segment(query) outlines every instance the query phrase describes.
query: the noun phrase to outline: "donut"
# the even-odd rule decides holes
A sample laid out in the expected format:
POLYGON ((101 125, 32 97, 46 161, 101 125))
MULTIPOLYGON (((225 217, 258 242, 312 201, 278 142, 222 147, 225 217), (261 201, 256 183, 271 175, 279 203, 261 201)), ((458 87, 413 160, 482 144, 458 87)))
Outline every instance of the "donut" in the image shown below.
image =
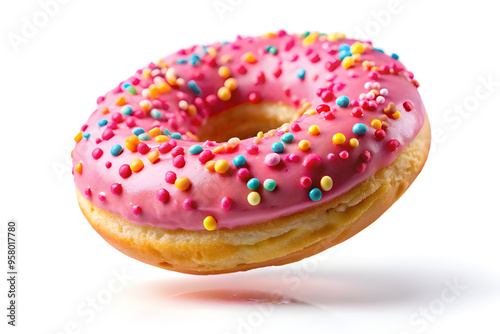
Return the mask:
POLYGON ((387 54, 367 42, 350 39, 339 33, 325 34, 314 32, 298 35, 280 31, 256 37, 239 37, 234 41, 189 47, 149 64, 97 100, 97 107, 75 138, 76 144, 72 153, 74 178, 79 206, 92 227, 111 245, 128 256, 161 268, 191 274, 219 274, 290 263, 315 254, 346 240, 372 223, 402 195, 420 172, 427 158, 430 142, 430 126, 414 75, 400 62, 397 54, 387 54))

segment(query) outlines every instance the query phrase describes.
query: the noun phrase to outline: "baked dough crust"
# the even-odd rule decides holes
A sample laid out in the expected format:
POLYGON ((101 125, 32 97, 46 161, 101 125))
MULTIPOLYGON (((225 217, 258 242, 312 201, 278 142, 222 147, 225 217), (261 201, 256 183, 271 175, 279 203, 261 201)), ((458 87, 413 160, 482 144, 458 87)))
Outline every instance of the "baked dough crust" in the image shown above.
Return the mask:
POLYGON ((349 191, 325 203, 288 216, 261 223, 243 226, 231 230, 225 229, 206 231, 170 230, 149 226, 143 226, 130 223, 120 216, 109 213, 95 206, 77 190, 77 197, 81 210, 94 229, 111 245, 123 253, 140 261, 165 269, 192 274, 219 274, 246 270, 266 266, 287 264, 311 256, 346 240, 370 225, 402 195, 421 171, 427 158, 430 145, 430 126, 427 117, 423 127, 414 139, 389 166, 382 169, 349 191))

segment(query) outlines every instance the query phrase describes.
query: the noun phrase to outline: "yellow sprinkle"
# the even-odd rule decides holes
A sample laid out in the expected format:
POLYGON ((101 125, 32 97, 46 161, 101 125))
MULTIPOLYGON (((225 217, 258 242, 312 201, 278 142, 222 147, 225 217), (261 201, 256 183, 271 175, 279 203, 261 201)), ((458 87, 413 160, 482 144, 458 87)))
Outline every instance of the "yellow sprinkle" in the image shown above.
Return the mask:
POLYGON ((131 169, 134 173, 136 173, 140 171, 144 168, 144 163, 139 159, 134 159, 131 163, 130 165, 131 169))
POLYGON ((356 42, 351 45, 351 53, 354 54, 362 54, 364 52, 364 48, 361 42, 356 42))
POLYGON ((400 111, 398 110, 391 115, 394 119, 399 119, 401 115, 400 111))
POLYGON ((259 138, 263 138, 264 137, 264 133, 261 131, 257 133, 257 137, 259 138))
POLYGON ((259 204, 261 200, 261 197, 259 193, 254 191, 247 196, 247 199, 250 205, 255 206, 259 204))
POLYGON ((137 150, 137 146, 138 146, 140 142, 139 138, 135 135, 133 135, 128 137, 127 137, 125 142, 126 144, 126 148, 132 152, 136 152, 137 150))
POLYGON ((189 131, 187 131, 186 134, 187 136, 192 138, 197 142, 199 142, 200 141, 198 137, 189 131))
POLYGON ((230 90, 230 91, 234 91, 237 87, 238 85, 236 79, 232 78, 228 78, 224 83, 224 86, 230 90))
POLYGON ((148 100, 143 100, 138 103, 143 111, 148 112, 152 109, 152 103, 148 100))
POLYGON ((318 113, 317 112, 317 111, 313 109, 308 109, 305 113, 305 114, 310 116, 318 113))
POLYGON ((175 185, 179 190, 184 191, 188 189, 191 183, 190 184, 190 180, 186 177, 180 177, 175 180, 175 185))
POLYGON ((306 140, 301 140, 298 144, 299 149, 303 151, 306 151, 310 149, 310 142, 306 140))
POLYGON ((116 101, 116 105, 121 106, 125 106, 123 105, 127 104, 127 102, 124 96, 122 96, 116 101))
POLYGON ((320 181, 320 183, 322 190, 327 191, 331 190, 333 186, 333 181, 331 177, 329 176, 323 176, 320 181))
POLYGON ((229 69, 225 66, 220 66, 218 70, 218 75, 224 79, 226 79, 230 77, 231 75, 231 73, 229 69))
POLYGON ((151 73, 151 69, 147 68, 142 70, 142 74, 144 78, 149 78, 151 73))
POLYGON ((351 138, 349 141, 349 145, 354 148, 358 147, 359 145, 359 141, 355 138, 351 138))
POLYGON ((337 133, 333 136, 332 140, 335 144, 340 145, 344 144, 346 140, 346 136, 341 133, 337 133))
POLYGON ((159 59, 158 62, 158 66, 162 68, 168 68, 168 65, 162 60, 164 59, 159 59))
POLYGON ((320 128, 316 125, 311 125, 308 130, 309 134, 313 136, 316 136, 320 134, 320 128))
POLYGON ((224 63, 227 63, 232 61, 232 57, 229 55, 224 55, 221 57, 221 61, 224 63))
POLYGON ((215 161, 209 161, 205 164, 205 168, 210 171, 213 172, 215 171, 215 161))
POLYGON ((343 33, 334 32, 336 33, 327 34, 327 40, 330 41, 336 41, 345 39, 345 34, 343 33))
POLYGON ((214 230, 217 226, 217 221, 214 217, 210 216, 208 216, 203 220, 203 224, 206 229, 210 231, 214 230))
POLYGON ((157 127, 156 127, 152 129, 148 132, 148 133, 150 137, 155 137, 162 134, 161 130, 157 127))
POLYGON ((312 32, 306 37, 302 40, 302 42, 303 46, 307 46, 312 43, 315 42, 319 35, 319 32, 312 32))
POLYGON ((382 124, 380 120, 376 119, 373 119, 371 122, 371 126, 376 129, 377 129, 377 130, 382 128, 382 124))
POLYGON ((354 61, 352 57, 348 56, 343 59, 341 65, 342 63, 342 66, 346 69, 350 68, 354 63, 354 61))
POLYGON ((231 91, 226 87, 222 87, 218 90, 217 94, 220 99, 224 101, 228 101, 231 97, 231 91))
POLYGON ((79 174, 82 174, 82 167, 83 167, 81 162, 78 162, 75 166, 74 170, 79 174))
POLYGON ((226 172, 229 168, 229 163, 225 160, 218 160, 215 164, 214 168, 217 173, 222 174, 226 172))
POLYGON ((82 132, 79 132, 74 138, 75 142, 80 142, 82 140, 83 136, 82 132))
POLYGON ((109 109, 108 108, 104 108, 102 111, 102 114, 108 114, 109 113, 109 109))
POLYGON ((169 140, 168 136, 164 135, 159 135, 155 137, 155 141, 158 143, 161 143, 169 141, 169 140))
POLYGON ((147 156, 149 161, 152 163, 154 163, 159 159, 159 155, 160 155, 159 151, 155 151, 157 150, 153 151, 150 151, 147 156))
POLYGON ((254 53, 248 52, 244 54, 243 54, 242 58, 244 61, 248 63, 253 64, 257 62, 257 60, 253 54, 254 53))

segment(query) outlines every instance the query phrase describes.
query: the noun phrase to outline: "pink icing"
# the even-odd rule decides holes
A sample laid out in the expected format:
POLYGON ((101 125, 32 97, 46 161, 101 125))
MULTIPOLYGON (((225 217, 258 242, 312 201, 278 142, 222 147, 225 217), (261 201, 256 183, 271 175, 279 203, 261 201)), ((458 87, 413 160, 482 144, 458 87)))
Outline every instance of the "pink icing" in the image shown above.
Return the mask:
POLYGON ((365 49, 351 67, 345 68, 339 57, 341 44, 352 45, 356 40, 329 41, 326 35, 313 38, 287 34, 282 31, 275 36, 238 38, 235 42, 191 47, 162 59, 160 64, 151 64, 99 99, 97 108, 81 130, 90 137, 82 138, 76 145, 73 156, 74 165, 82 162, 82 174, 74 172, 76 187, 97 207, 123 217, 134 224, 155 226, 170 229, 203 230, 205 217, 212 216, 217 220, 217 229, 253 224, 292 214, 330 200, 347 191, 392 162, 417 134, 425 120, 425 110, 417 90, 418 84, 400 62, 372 48, 369 43, 363 43, 365 49), (299 108, 318 110, 316 114, 308 112, 293 122, 267 134, 261 140, 255 137, 227 143, 204 142, 196 143, 192 137, 204 119, 240 104, 248 102, 257 104, 263 101, 280 102, 299 108), (134 152, 126 147, 125 140, 139 126, 147 132, 155 127, 167 132, 169 142, 158 143, 155 138, 143 139, 134 152), (216 95, 226 81, 218 73, 220 66, 226 66, 238 85, 226 102, 216 95), (164 64, 175 70, 177 82, 171 82, 169 92, 161 93, 154 98, 143 92, 152 85, 168 81, 169 73, 164 64), (206 168, 205 163, 224 159, 229 163, 229 169, 222 174, 206 168), (294 135, 292 143, 283 142, 285 151, 276 153, 271 148, 286 132, 294 135), (186 176, 191 183, 187 190, 178 190, 175 180, 186 176), (331 190, 322 189, 320 181, 326 175, 334 181, 331 190), (260 202, 256 205, 249 204, 248 195, 254 191, 260 193, 260 202), (353 126, 358 123, 365 124, 367 131, 364 135, 353 133, 353 126), (345 134, 346 141, 342 144, 332 143, 332 136, 337 133, 345 134), (336 98, 346 95, 351 103, 346 107, 337 106, 336 98), (309 194, 313 188, 321 189, 322 199, 313 201, 309 194), (247 188, 247 181, 254 178, 260 181, 260 186, 254 190, 247 188), (141 159, 145 167, 136 172, 131 164, 134 159, 141 159), (262 186, 267 179, 275 180, 276 188, 270 191, 262 186), (240 155, 245 157, 245 166, 236 166, 232 159, 240 155), (307 132, 311 125, 317 125, 321 131, 317 136, 307 132), (117 156, 111 154, 113 145, 121 145, 123 152, 117 156), (305 139, 311 146, 307 151, 300 150, 298 144, 305 139), (370 122, 381 117, 382 129, 376 129, 370 122), (248 62, 243 57, 250 51, 257 62, 248 62), (191 153, 192 145, 201 145, 202 153, 191 153), (172 139, 169 133, 179 133, 183 139, 172 139), (150 162, 149 156, 157 152, 160 158, 150 162), (103 120, 109 121, 104 127, 97 124, 103 120), (354 137, 358 143, 349 144, 354 137), (393 117, 395 109, 400 117, 393 117))

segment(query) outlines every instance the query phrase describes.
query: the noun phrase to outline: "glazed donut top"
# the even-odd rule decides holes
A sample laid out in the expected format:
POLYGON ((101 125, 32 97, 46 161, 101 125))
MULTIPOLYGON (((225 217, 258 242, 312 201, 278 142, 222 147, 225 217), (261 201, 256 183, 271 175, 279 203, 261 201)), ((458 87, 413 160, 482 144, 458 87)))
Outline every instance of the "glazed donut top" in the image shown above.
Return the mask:
POLYGON ((236 41, 194 46, 166 57, 142 69, 97 101, 98 107, 74 139, 77 143, 73 153, 74 172, 77 189, 99 208, 121 216, 131 223, 171 229, 200 230, 228 229, 268 221, 275 218, 289 215, 330 200, 347 191, 393 161, 404 147, 417 135, 425 120, 425 110, 417 89, 418 83, 399 61, 397 54, 387 55, 367 42, 345 39, 343 34, 308 33, 301 35, 292 35, 281 31, 258 37, 238 37, 236 41), (207 119, 228 109, 246 103, 258 104, 263 102, 280 103, 294 107, 302 116, 273 130, 245 139, 233 138, 223 143, 212 141, 198 142, 196 132, 207 119))

